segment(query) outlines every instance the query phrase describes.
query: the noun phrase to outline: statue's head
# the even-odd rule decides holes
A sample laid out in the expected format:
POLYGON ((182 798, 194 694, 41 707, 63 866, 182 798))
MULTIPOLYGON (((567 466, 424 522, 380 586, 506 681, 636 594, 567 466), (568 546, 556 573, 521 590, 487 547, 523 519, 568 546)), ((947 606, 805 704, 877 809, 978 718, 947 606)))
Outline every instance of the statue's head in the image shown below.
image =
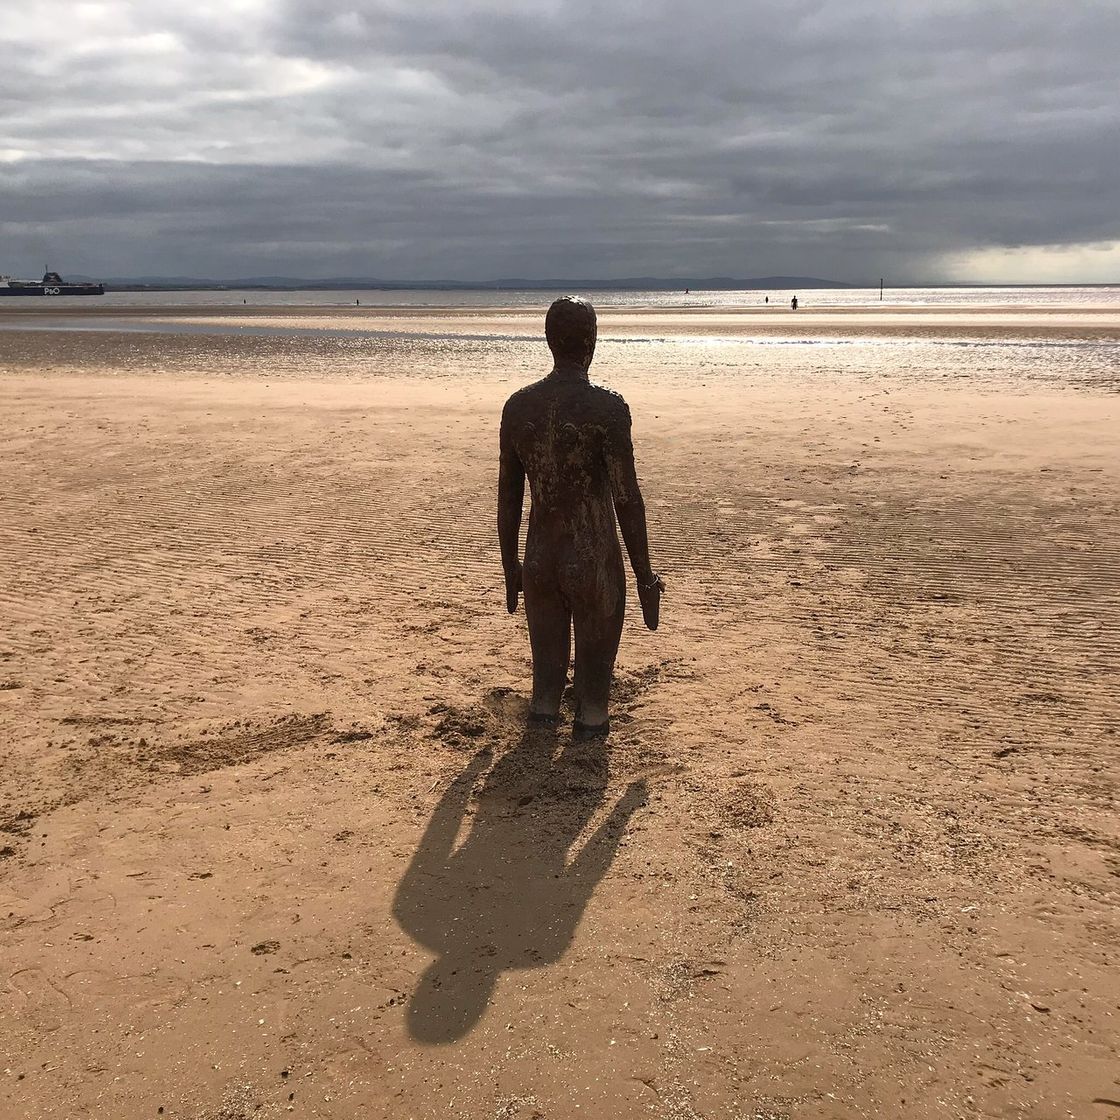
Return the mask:
POLYGON ((586 369, 590 366, 596 345, 597 331, 596 315, 593 306, 586 300, 573 296, 564 296, 552 303, 547 313, 545 327, 547 343, 556 361, 574 362, 586 369))

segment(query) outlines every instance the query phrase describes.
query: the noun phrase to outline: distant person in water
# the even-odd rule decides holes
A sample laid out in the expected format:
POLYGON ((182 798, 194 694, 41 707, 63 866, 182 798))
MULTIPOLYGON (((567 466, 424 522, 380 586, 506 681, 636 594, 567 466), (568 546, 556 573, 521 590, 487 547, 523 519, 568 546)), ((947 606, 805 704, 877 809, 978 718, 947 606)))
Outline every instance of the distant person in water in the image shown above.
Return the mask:
POLYGON ((769 300, 767 295, 764 300, 765 303, 768 304, 769 300))
POLYGON ((791 309, 795 311, 798 309, 798 300, 797 296, 793 296, 791 300, 791 309))
POLYGON ((626 580, 615 522, 616 516, 636 580, 645 624, 655 631, 664 584, 649 561, 645 510, 635 471, 629 409, 620 395, 590 382, 588 373, 597 340, 596 315, 590 302, 565 296, 551 304, 544 328, 555 366, 545 378, 514 393, 506 403, 501 420, 498 498, 498 529, 509 613, 516 612, 519 593, 523 591, 533 660, 532 722, 557 722, 569 664, 573 627, 575 643, 573 736, 584 740, 607 735, 610 686, 625 610, 626 580), (530 483, 531 505, 523 565, 518 557, 525 477, 530 483))

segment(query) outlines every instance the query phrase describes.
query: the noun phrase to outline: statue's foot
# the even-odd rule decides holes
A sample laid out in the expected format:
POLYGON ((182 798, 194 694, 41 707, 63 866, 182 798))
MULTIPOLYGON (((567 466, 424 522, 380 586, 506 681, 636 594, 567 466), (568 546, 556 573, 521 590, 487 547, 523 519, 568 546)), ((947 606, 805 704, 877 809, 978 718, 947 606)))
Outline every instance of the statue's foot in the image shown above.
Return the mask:
POLYGON ((610 731, 610 724, 609 719, 595 725, 589 725, 578 719, 572 725, 572 741, 583 742, 608 738, 610 731))
POLYGON ((528 717, 528 721, 530 725, 551 726, 555 726, 559 723, 560 717, 558 713, 538 713, 530 711, 528 717))

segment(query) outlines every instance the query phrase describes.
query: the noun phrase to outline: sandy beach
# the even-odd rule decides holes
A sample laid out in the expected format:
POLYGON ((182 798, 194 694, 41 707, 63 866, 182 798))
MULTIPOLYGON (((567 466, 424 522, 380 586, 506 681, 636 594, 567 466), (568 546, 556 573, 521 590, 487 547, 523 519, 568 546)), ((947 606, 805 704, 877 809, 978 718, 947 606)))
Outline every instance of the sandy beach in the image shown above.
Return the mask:
POLYGON ((510 391, 548 371, 539 311, 243 308, 0 310, 0 735, 0 1100, 4 1120, 275 1117, 557 1120, 575 1117, 759 1120, 1117 1116, 1120 649, 1119 311, 621 311, 602 315, 594 376, 628 398, 655 562, 669 585, 658 632, 642 629, 632 583, 607 750, 525 735, 530 659, 523 614, 505 614, 494 522, 498 414, 510 391))

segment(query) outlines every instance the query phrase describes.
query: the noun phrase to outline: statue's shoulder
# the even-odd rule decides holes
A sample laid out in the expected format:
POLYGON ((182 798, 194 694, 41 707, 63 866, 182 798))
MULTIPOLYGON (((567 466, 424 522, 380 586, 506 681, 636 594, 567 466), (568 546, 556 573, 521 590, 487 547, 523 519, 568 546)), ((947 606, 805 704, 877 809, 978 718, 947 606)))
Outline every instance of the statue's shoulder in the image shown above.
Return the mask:
POLYGON ((507 399, 503 411, 503 417, 512 418, 522 414, 533 409, 537 400, 546 382, 542 379, 525 386, 517 390, 507 399))
POLYGON ((630 416, 628 405, 620 393, 604 386, 592 383, 591 388, 596 405, 611 419, 616 419, 621 422, 629 422, 630 416))

